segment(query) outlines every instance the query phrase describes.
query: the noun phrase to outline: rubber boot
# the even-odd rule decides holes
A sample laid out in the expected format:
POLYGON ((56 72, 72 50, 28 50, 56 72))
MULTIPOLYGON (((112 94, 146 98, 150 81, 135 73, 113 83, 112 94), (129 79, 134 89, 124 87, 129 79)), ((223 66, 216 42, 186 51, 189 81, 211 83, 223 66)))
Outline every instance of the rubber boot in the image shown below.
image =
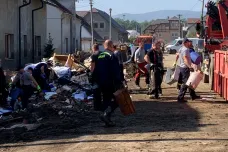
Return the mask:
POLYGON ((111 115, 112 111, 111 107, 108 107, 100 117, 100 119, 104 122, 107 127, 114 127, 115 125, 111 120, 111 115))

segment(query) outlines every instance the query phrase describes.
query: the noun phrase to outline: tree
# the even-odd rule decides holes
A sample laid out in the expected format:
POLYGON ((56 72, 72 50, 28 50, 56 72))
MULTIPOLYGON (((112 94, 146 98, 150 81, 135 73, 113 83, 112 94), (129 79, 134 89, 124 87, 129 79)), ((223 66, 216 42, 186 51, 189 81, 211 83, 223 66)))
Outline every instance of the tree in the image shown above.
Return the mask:
POLYGON ((134 20, 125 20, 118 18, 114 19, 123 27, 127 30, 138 30, 136 31, 141 32, 141 30, 143 30, 149 25, 150 25, 151 22, 149 21, 145 21, 140 23, 134 20))
POLYGON ((44 49, 45 55, 44 53, 44 58, 49 58, 53 56, 55 48, 53 48, 53 42, 52 44, 53 40, 53 37, 52 39, 50 34, 49 32, 49 36, 45 45, 44 44, 44 49))
POLYGON ((186 36, 190 38, 197 38, 196 33, 197 32, 188 32, 186 36))

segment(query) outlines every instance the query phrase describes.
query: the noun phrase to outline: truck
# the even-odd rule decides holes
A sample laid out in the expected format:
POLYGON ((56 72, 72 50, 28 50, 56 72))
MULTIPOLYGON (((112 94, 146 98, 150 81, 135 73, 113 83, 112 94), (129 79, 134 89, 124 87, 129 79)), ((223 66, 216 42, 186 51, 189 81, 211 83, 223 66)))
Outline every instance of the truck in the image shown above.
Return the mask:
POLYGON ((206 18, 205 22, 203 21, 196 24, 197 35, 200 35, 200 38, 203 38, 205 42, 204 41, 205 48, 203 52, 203 62, 205 66, 205 70, 204 71, 205 75, 204 78, 204 82, 209 84, 211 90, 215 90, 214 89, 215 81, 218 78, 214 78, 215 61, 220 63, 220 57, 216 55, 215 57, 215 53, 218 49, 220 51, 224 51, 225 55, 227 50, 228 52, 228 0, 219 0, 218 2, 214 2, 210 0, 206 5, 207 11, 206 18))
POLYGON ((140 42, 142 42, 143 40, 144 44, 144 49, 147 50, 151 48, 152 46, 153 36, 149 36, 141 35, 142 36, 138 36, 135 41, 135 45, 138 46, 140 42))

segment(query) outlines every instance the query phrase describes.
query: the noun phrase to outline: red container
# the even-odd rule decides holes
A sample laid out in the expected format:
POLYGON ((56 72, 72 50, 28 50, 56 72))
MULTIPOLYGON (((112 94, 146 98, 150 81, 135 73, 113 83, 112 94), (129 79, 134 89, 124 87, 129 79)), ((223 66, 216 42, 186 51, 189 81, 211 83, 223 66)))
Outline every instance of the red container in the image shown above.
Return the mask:
POLYGON ((216 50, 215 53, 214 64, 215 62, 214 69, 214 91, 220 95, 222 97, 228 101, 228 69, 228 53, 225 51, 216 50))
POLYGON ((219 81, 218 76, 218 74, 215 70, 214 75, 214 92, 217 93, 218 93, 218 89, 219 91, 218 86, 218 79, 219 81))

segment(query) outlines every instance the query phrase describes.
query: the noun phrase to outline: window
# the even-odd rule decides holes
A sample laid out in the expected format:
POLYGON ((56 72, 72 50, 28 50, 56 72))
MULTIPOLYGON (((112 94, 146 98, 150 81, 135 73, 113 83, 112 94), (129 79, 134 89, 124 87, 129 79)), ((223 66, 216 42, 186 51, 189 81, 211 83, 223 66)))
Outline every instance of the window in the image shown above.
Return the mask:
POLYGON ((35 54, 38 54, 36 55, 41 56, 41 36, 35 36, 35 54))
POLYGON ((172 37, 178 37, 178 33, 172 33, 172 37))
POLYGON ((73 49, 75 52, 75 45, 76 47, 75 43, 76 45, 75 39, 74 37, 73 40, 73 49))
POLYGON ((94 28, 98 28, 98 23, 93 23, 94 28))
POLYGON ((65 49, 66 53, 68 53, 68 38, 65 38, 66 49, 65 47, 66 51, 65 49))
POLYGON ((75 53, 78 49, 79 51, 78 44, 78 40, 76 40, 76 48, 75 53))
POLYGON ((104 40, 108 40, 109 38, 109 36, 104 36, 104 40))
POLYGON ((105 24, 101 22, 100 24, 100 28, 103 28, 101 29, 105 28, 105 24))
POLYGON ((23 36, 24 40, 24 57, 27 57, 28 56, 28 52, 27 41, 27 35, 25 35, 23 36))
POLYGON ((14 35, 12 34, 5 34, 5 57, 8 59, 14 59, 14 35))

